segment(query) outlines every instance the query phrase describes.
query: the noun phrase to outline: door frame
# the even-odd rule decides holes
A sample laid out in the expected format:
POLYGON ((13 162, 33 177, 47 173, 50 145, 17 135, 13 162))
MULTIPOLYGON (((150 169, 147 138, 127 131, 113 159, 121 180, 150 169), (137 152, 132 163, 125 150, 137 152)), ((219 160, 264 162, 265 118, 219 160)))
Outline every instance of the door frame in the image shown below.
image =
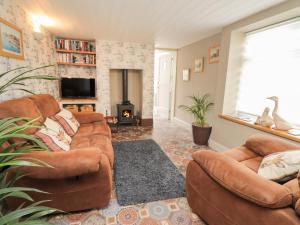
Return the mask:
POLYGON ((177 49, 169 49, 159 48, 155 48, 155 54, 159 53, 159 52, 163 53, 167 53, 171 54, 172 58, 171 72, 171 76, 170 78, 171 82, 171 86, 169 102, 169 107, 168 118, 169 120, 173 120, 174 119, 175 111, 175 102, 176 86, 177 68, 177 49))

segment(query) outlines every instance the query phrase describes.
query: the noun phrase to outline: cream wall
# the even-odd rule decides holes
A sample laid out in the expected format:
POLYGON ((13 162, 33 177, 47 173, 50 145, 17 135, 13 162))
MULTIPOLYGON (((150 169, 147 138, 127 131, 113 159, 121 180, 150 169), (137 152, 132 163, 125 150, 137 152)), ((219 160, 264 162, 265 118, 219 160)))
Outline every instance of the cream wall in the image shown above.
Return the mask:
MULTIPOLYGON (((220 63, 216 66, 215 70, 212 69, 206 79, 199 78, 198 84, 192 73, 192 82, 182 85, 181 76, 183 66, 188 66, 193 69, 193 63, 195 55, 194 48, 200 47, 198 51, 205 51, 201 47, 208 49, 209 44, 216 40, 215 36, 207 38, 192 45, 183 48, 178 51, 178 71, 177 75, 178 89, 177 97, 178 103, 184 102, 183 97, 188 93, 195 93, 199 91, 214 91, 215 110, 209 116, 213 125, 213 129, 210 141, 211 146, 222 150, 243 144, 250 135, 259 134, 271 135, 251 128, 227 121, 217 116, 223 112, 230 112, 235 104, 230 99, 234 99, 233 93, 237 91, 230 88, 225 89, 225 85, 231 86, 232 82, 237 82, 236 76, 239 72, 239 55, 241 51, 240 44, 242 41, 241 32, 252 30, 300 15, 300 0, 291 0, 271 8, 239 21, 233 24, 223 28, 220 38, 221 48, 220 63), (224 102, 224 95, 226 98, 226 102, 224 102), (180 94, 184 96, 179 97, 180 94)), ((176 116, 186 122, 190 123, 193 119, 178 110, 176 116)), ((208 71, 206 67, 203 71, 208 71)))
MULTIPOLYGON (((220 43, 221 39, 221 34, 218 34, 211 37, 202 40, 182 48, 178 50, 177 57, 177 71, 176 86, 175 109, 175 118, 190 123, 192 123, 194 119, 190 114, 183 110, 178 108, 179 105, 185 104, 189 104, 191 102, 187 96, 196 95, 202 95, 208 92, 211 96, 211 98, 214 102, 216 88, 218 64, 208 64, 208 51, 209 47, 213 46, 220 43), (200 57, 204 57, 204 71, 200 73, 194 73, 194 65, 195 59, 200 57), (182 81, 182 73, 183 69, 190 69, 190 81, 182 81)), ((209 123, 210 121, 211 123, 213 114, 212 111, 208 116, 209 123)))
MULTIPOLYGON (((23 34, 23 43, 25 60, 18 60, 0 56, 0 73, 23 66, 27 66, 29 68, 33 68, 45 65, 55 64, 56 60, 55 61, 54 39, 53 35, 44 28, 42 28, 38 38, 33 31, 33 26, 31 18, 18 4, 16 0, 2 0, 0 3, 0 16, 4 19, 20 28, 23 34)), ((53 95, 57 98, 58 96, 58 81, 31 80, 26 82, 28 89, 36 93, 49 93, 53 95)), ((0 101, 20 97, 29 94, 21 91, 10 91, 0 96, 0 101)), ((56 75, 56 67, 51 67, 51 68, 41 70, 35 74, 43 74, 56 75)), ((0 83, 4 83, 6 79, 0 79, 0 83)))

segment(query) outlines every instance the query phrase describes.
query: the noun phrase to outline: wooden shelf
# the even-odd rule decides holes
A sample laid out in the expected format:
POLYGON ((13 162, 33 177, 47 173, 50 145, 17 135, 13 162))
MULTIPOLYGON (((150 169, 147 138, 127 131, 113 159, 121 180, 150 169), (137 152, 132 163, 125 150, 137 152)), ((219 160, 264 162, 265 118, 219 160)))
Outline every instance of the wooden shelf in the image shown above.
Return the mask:
POLYGON ((96 64, 91 64, 77 63, 62 62, 57 62, 58 65, 66 65, 75 66, 90 67, 96 67, 96 64))
POLYGON ((98 99, 96 98, 62 98, 61 97, 60 102, 67 102, 76 103, 74 102, 79 103, 83 102, 82 103, 90 102, 88 103, 97 102, 98 99))
POLYGON ((72 53, 83 54, 87 54, 96 55, 96 52, 85 51, 71 50, 57 49, 56 48, 56 52, 65 53, 72 53))
POLYGON ((295 136, 290 134, 286 131, 279 130, 272 128, 265 127, 260 125, 254 124, 254 122, 248 122, 237 118, 232 116, 220 114, 219 117, 226 120, 242 125, 255 129, 265 132, 281 137, 294 141, 299 142, 300 144, 300 136, 295 136))

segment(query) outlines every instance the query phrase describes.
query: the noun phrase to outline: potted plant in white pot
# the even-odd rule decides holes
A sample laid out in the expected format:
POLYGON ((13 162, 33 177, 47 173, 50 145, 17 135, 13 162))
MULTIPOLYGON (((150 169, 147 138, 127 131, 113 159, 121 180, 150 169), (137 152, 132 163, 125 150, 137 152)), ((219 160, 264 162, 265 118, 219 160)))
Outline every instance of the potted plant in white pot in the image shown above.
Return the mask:
POLYGON ((206 94, 202 96, 190 96, 188 97, 192 99, 192 105, 188 106, 184 105, 180 105, 179 108, 181 108, 189 112, 194 116, 195 120, 192 125, 193 139, 195 144, 202 145, 207 145, 212 130, 211 126, 207 124, 206 119, 206 115, 209 110, 213 107, 214 103, 209 100, 209 94, 206 94))

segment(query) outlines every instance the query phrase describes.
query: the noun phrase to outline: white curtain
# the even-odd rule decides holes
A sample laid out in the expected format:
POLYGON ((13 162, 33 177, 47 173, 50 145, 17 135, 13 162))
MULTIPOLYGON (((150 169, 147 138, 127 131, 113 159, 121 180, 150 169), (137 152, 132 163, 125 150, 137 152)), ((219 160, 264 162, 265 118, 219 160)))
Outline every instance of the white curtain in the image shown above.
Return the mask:
POLYGON ((241 74, 237 107, 237 111, 256 115, 260 115, 266 106, 270 107, 272 112, 274 106, 273 102, 265 98, 272 96, 278 96, 280 113, 286 120, 298 125, 300 124, 300 20, 294 20, 258 31, 247 34, 244 48, 243 59, 244 59, 241 74))

